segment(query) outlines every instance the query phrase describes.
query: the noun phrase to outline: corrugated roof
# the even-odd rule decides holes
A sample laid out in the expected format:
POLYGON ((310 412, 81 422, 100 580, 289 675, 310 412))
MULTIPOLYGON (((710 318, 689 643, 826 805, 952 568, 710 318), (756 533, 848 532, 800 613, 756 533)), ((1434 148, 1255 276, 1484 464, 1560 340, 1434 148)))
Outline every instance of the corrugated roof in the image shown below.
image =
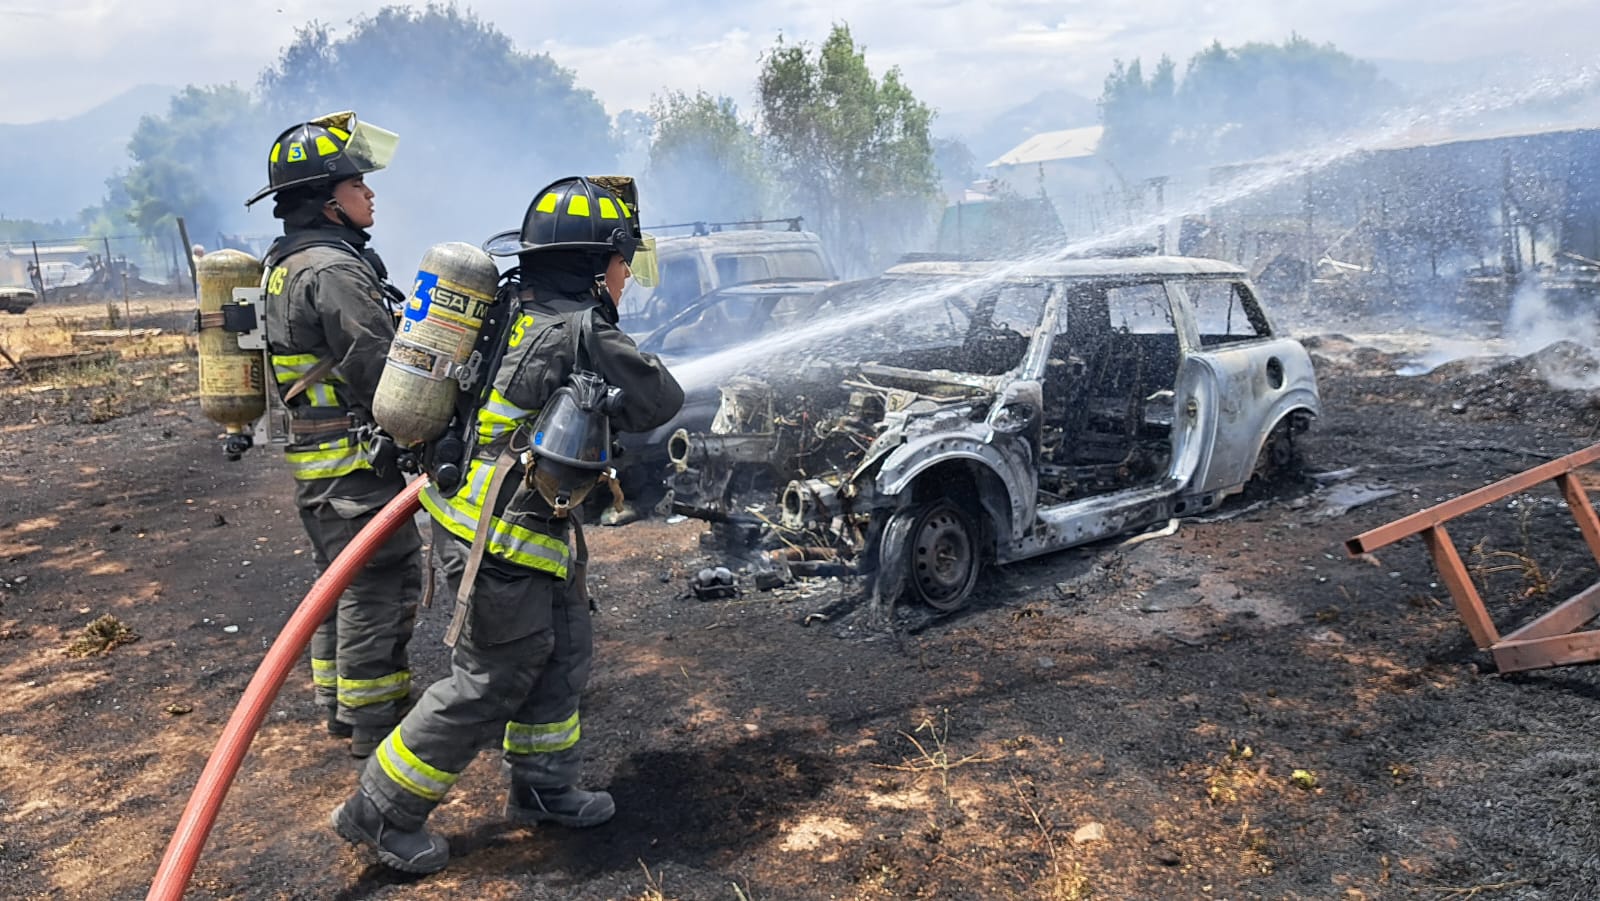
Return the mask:
POLYGON ((990 167, 1013 166, 1060 160, 1077 159, 1093 156, 1104 132, 1104 126, 1095 125, 1036 134, 990 163, 990 167))
MULTIPOLYGON (((77 244, 67 244, 39 243, 37 253, 41 256, 67 254, 86 254, 90 252, 87 247, 77 244)), ((32 257, 35 251, 31 244, 27 245, 16 244, 9 245, 4 248, 6 254, 13 257, 32 257)))
POLYGON ((1461 123, 1415 125, 1398 134, 1375 143, 1372 150, 1404 150, 1444 146, 1461 143, 1550 136, 1597 130, 1600 125, 1593 116, 1562 121, 1517 124, 1461 123))

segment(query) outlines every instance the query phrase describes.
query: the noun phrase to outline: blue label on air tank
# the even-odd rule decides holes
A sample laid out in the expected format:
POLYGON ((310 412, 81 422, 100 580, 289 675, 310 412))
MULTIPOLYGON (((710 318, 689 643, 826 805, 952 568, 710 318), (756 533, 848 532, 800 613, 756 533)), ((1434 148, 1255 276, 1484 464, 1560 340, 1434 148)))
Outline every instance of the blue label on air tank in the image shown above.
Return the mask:
POLYGON ((432 302, 434 289, 439 281, 439 276, 434 273, 419 270, 413 285, 410 298, 406 305, 404 317, 409 320, 421 320, 425 318, 432 302))

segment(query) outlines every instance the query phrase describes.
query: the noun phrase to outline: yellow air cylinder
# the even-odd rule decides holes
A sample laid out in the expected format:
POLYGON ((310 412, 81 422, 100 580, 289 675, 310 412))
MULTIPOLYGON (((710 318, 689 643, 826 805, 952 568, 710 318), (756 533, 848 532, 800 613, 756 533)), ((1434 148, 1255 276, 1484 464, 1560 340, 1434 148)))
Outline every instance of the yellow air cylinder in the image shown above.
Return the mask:
POLYGON ((500 274, 492 258, 478 247, 460 242, 447 242, 430 247, 423 257, 375 394, 372 409, 373 419, 402 446, 412 446, 433 439, 448 428, 459 388, 453 367, 468 362, 484 317, 494 295, 500 274))
POLYGON ((263 264, 251 255, 232 249, 225 249, 201 256, 196 262, 196 279, 199 293, 200 323, 198 338, 199 393, 202 413, 209 419, 223 426, 230 435, 242 433, 265 412, 265 360, 263 351, 240 349, 236 332, 226 331, 223 326, 223 306, 233 303, 233 289, 260 287, 263 264))

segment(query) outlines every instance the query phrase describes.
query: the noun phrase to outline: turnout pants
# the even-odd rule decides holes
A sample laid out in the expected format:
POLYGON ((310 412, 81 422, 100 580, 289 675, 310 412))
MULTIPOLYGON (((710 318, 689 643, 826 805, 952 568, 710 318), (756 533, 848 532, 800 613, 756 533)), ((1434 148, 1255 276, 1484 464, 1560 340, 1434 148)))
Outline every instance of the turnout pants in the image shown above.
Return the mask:
MULTIPOLYGON (((412 635, 417 602, 422 590, 421 540, 414 525, 401 527, 372 557, 338 600, 335 610, 317 629, 311 641, 311 662, 316 698, 321 706, 337 710, 337 720, 354 725, 385 728, 397 722, 410 692, 411 677, 406 649, 412 635)), ((314 558, 320 574, 378 512, 378 508, 356 513, 348 502, 321 500, 300 508, 300 518, 313 547, 314 558)))
MULTIPOLYGON (((482 748, 499 745, 512 780, 541 790, 576 785, 581 765, 579 700, 592 666, 592 626, 589 608, 577 584, 485 555, 470 595, 463 629, 453 649, 450 674, 429 687, 398 727, 392 731, 364 766, 360 786, 390 822, 402 829, 418 829, 482 748)), ((434 523, 434 558, 455 597, 471 546, 434 523)))

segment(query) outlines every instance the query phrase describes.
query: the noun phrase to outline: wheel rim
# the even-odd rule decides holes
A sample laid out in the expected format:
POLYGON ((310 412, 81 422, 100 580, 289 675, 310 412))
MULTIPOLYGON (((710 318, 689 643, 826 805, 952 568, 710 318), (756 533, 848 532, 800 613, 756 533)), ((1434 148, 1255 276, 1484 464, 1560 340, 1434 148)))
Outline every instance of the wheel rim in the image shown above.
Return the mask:
POLYGON ((967 525, 951 507, 938 507, 925 516, 913 535, 912 547, 911 574, 918 596, 932 607, 942 610, 954 609, 964 601, 973 581, 976 563, 973 541, 967 525))

